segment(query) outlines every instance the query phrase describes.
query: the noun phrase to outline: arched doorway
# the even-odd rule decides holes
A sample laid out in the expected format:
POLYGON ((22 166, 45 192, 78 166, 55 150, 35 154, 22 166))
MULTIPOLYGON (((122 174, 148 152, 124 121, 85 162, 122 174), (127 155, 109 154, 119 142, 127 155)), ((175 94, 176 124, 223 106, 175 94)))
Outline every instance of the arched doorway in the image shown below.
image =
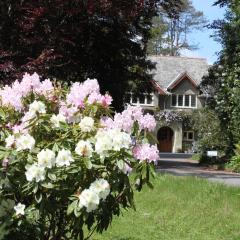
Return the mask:
POLYGON ((163 127, 159 129, 157 136, 159 143, 159 151, 162 152, 172 152, 173 146, 173 137, 174 133, 172 129, 169 127, 163 127))

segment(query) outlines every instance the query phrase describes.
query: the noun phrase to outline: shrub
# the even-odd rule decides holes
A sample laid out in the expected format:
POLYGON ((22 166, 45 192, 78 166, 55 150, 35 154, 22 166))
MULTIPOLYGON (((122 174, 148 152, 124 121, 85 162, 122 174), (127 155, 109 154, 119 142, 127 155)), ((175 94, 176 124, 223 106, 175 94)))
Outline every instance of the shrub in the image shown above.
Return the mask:
MULTIPOLYGON (((197 151, 203 155, 206 155, 206 152, 212 150, 216 150, 220 153, 223 153, 226 149, 227 145, 226 138, 225 134, 221 131, 220 122, 220 121, 214 111, 211 110, 206 107, 200 110, 198 110, 194 112, 192 117, 193 129, 196 131, 198 139, 196 146, 197 147, 197 151)), ((206 159, 208 158, 204 157, 202 158, 206 159)))
POLYGON ((235 146, 236 148, 234 152, 235 152, 235 154, 231 159, 229 163, 228 162, 227 167, 231 168, 232 170, 236 172, 240 172, 240 144, 236 144, 235 146))
POLYGON ((113 99, 107 94, 101 95, 97 80, 87 80, 83 83, 74 83, 69 90, 53 83, 48 79, 41 82, 37 74, 25 74, 21 82, 17 81, 11 86, 6 86, 0 89, 0 104, 1 132, 0 158, 1 162, 0 199, 1 205, 0 226, 4 226, 9 232, 4 239, 39 239, 43 240, 78 239, 87 239, 95 230, 101 232, 107 229, 114 215, 119 215, 122 208, 134 208, 133 188, 136 187, 139 192, 144 184, 151 186, 150 175, 154 175, 153 167, 158 158, 157 146, 148 144, 149 131, 153 131, 156 125, 154 118, 149 115, 143 115, 141 108, 128 106, 122 113, 118 113, 112 118, 110 105, 113 99), (128 175, 133 169, 136 173, 135 181, 131 182, 128 175), (88 237, 84 236, 87 231, 88 237))

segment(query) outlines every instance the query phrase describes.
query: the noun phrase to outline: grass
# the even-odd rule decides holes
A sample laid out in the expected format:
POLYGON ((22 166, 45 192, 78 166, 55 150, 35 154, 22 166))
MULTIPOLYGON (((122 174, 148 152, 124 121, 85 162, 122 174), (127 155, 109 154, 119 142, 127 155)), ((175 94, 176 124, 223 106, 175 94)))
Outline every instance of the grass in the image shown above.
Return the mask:
POLYGON ((191 160, 200 161, 201 158, 201 154, 196 153, 192 155, 191 160))
POLYGON ((228 187, 218 184, 210 183, 205 180, 191 177, 182 178, 166 175, 159 175, 154 181, 155 186, 154 190, 146 189, 140 193, 136 193, 136 203, 137 211, 131 210, 123 212, 123 216, 118 218, 114 218, 112 225, 103 235, 95 235, 92 240, 186 240, 240 240, 240 188, 228 187))

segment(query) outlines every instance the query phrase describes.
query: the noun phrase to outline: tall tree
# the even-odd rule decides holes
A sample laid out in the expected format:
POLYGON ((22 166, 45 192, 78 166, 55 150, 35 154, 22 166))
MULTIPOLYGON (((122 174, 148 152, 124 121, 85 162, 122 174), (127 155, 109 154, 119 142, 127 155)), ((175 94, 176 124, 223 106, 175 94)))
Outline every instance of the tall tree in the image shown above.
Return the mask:
POLYGON ((103 91, 108 90, 118 101, 114 103, 115 107, 123 106, 121 101, 130 80, 137 85, 144 85, 150 77, 147 71, 153 67, 150 61, 146 60, 146 45, 150 34, 151 20, 157 13, 160 5, 170 15, 176 15, 179 4, 179 0, 126 0, 122 1, 106 0, 35 0, 1 0, 0 6, 0 82, 8 83, 18 78, 25 72, 32 72, 36 71, 43 76, 53 77, 65 81, 82 81, 88 77, 98 79, 103 91))
POLYGON ((147 49, 149 54, 156 55, 162 54, 164 55, 165 48, 165 44, 166 42, 164 38, 164 34, 165 36, 168 30, 168 27, 166 23, 164 23, 163 17, 164 16, 160 15, 153 18, 153 25, 151 29, 151 38, 148 43, 147 49))
POLYGON ((208 96, 208 103, 215 111, 221 121, 222 131, 227 132, 228 140, 228 152, 231 153, 236 143, 240 141, 240 90, 240 14, 239 1, 235 0, 220 0, 215 3, 221 6, 226 6, 227 9, 224 20, 218 20, 214 21, 211 27, 216 30, 215 38, 222 44, 223 49, 219 54, 219 58, 209 71, 209 76, 205 78, 202 84, 202 87, 208 96))
POLYGON ((195 8, 190 0, 183 0, 180 11, 178 16, 170 16, 166 14, 164 9, 161 9, 159 17, 155 17, 153 20, 152 38, 149 42, 149 46, 148 50, 150 54, 154 54, 169 55, 175 56, 180 55, 182 50, 194 50, 198 48, 198 44, 192 43, 188 38, 189 34, 194 30, 201 30, 207 22, 202 12, 195 9, 195 8))

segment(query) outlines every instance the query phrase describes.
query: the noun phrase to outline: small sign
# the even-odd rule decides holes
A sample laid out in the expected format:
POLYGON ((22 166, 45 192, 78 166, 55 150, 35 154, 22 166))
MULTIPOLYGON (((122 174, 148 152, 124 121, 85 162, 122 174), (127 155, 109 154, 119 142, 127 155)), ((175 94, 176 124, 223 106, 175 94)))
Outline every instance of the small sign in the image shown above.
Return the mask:
POLYGON ((216 151, 207 151, 207 156, 212 157, 217 157, 218 156, 218 152, 216 151))

